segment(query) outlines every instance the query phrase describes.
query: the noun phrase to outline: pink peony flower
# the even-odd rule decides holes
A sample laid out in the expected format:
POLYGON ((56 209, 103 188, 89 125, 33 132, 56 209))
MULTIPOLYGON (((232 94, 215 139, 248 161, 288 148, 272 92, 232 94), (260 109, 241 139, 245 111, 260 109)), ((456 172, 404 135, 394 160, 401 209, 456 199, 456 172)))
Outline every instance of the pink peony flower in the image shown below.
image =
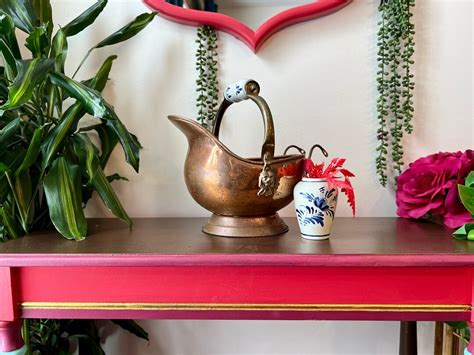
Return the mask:
POLYGON ((440 216, 445 225, 451 228, 456 228, 471 220, 470 215, 459 200, 457 189, 457 185, 463 182, 468 173, 474 169, 474 152, 469 150, 465 152, 446 153, 442 152, 421 158, 410 164, 408 169, 400 175, 397 181, 397 192, 396 196, 397 208, 397 214, 401 217, 416 219, 429 216, 440 216))
POLYGON ((442 217, 445 225, 451 228, 456 228, 473 221, 470 214, 463 205, 459 198, 457 184, 464 184, 465 178, 470 172, 474 170, 474 151, 468 150, 462 154, 460 158, 461 164, 456 181, 447 193, 445 204, 445 212, 442 217))

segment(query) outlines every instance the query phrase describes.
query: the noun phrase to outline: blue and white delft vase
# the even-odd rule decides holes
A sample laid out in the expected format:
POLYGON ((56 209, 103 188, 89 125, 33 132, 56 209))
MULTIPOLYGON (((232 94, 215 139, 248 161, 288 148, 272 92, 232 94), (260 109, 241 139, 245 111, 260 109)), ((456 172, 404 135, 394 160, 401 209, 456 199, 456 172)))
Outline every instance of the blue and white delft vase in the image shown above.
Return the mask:
POLYGON ((295 186, 294 193, 294 197, 296 213, 301 233, 302 238, 313 240, 324 240, 329 238, 331 231, 332 224, 334 219, 337 205, 338 192, 337 188, 329 188, 328 183, 326 179, 308 178, 304 178, 295 186))

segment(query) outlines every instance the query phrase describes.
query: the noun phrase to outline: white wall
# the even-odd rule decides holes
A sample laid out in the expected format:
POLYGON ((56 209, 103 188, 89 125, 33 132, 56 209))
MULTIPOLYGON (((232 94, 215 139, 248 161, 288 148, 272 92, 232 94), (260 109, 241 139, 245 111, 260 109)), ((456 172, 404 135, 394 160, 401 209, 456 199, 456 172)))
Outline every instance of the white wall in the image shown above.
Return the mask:
MULTIPOLYGON (((380 0, 355 0, 351 5, 336 14, 310 22, 293 26, 273 36, 255 56, 245 45, 226 34, 220 34, 221 81, 225 84, 244 77, 256 78, 262 86, 262 94, 270 104, 275 118, 278 151, 293 142, 306 148, 317 142, 326 147, 331 155, 347 157, 347 166, 357 174, 355 184, 359 216, 391 216, 395 214, 394 192, 378 185, 373 164, 377 123, 374 110, 376 97, 374 78, 375 73, 377 5, 380 0)), ((123 45, 99 50, 91 57, 81 74, 83 78, 89 77, 108 54, 117 53, 119 58, 114 65, 111 82, 105 94, 130 129, 138 135, 144 147, 140 175, 124 164, 121 151, 117 151, 109 168, 129 177, 131 182, 115 185, 130 214, 134 216, 204 216, 209 215, 190 198, 181 175, 187 146, 184 137, 166 119, 166 114, 175 113, 191 117, 195 116, 194 69, 195 29, 157 19, 146 31, 123 45)), ((438 150, 460 150, 474 147, 473 116, 473 48, 472 44, 473 6, 470 0, 418 0, 415 19, 417 27, 415 133, 405 141, 407 161, 438 150)), ((123 333, 113 333, 105 346, 110 354, 207 354, 397 354, 398 325, 394 322, 349 322, 143 321, 151 336, 151 344, 146 344, 123 333)), ((233 107, 223 126, 222 138, 231 149, 242 155, 258 155, 262 138, 262 124, 257 108, 248 102, 233 107)), ((139 0, 111 1, 100 19, 90 30, 71 39, 68 70, 73 70, 86 50, 107 34, 146 9, 139 0)), ((56 23, 65 24, 91 2, 56 0, 56 23)), ((420 354, 432 353, 432 324, 420 324, 420 354)), ((94 202, 88 209, 89 216, 102 215, 106 212, 94 202)), ((338 216, 349 216, 349 208, 341 203, 338 216)), ((281 214, 292 217, 294 213, 291 206, 281 214)))

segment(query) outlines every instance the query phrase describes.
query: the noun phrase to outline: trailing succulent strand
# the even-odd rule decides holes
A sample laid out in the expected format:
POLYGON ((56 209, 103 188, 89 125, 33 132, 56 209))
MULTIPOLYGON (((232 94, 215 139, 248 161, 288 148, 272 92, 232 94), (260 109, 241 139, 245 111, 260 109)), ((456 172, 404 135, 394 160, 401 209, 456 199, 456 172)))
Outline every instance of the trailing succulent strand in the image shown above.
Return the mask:
POLYGON ((198 121, 205 127, 212 131, 217 111, 219 95, 218 68, 218 41, 216 32, 211 26, 200 26, 197 31, 197 38, 196 42, 198 46, 196 53, 196 68, 198 72, 198 79, 196 80, 197 90, 197 98, 196 105, 198 109, 198 121))
POLYGON ((412 14, 411 9, 415 4, 415 0, 382 0, 379 6, 380 16, 378 38, 378 58, 377 87, 379 96, 377 102, 377 108, 379 127, 377 133, 377 138, 379 142, 377 149, 376 167, 380 182, 385 187, 388 179, 387 174, 389 167, 389 153, 391 153, 391 162, 393 171, 400 172, 403 165, 403 151, 402 140, 405 133, 410 134, 413 130, 412 121, 414 110, 413 96, 414 82, 414 76, 411 70, 413 64, 415 27, 411 22, 412 14))

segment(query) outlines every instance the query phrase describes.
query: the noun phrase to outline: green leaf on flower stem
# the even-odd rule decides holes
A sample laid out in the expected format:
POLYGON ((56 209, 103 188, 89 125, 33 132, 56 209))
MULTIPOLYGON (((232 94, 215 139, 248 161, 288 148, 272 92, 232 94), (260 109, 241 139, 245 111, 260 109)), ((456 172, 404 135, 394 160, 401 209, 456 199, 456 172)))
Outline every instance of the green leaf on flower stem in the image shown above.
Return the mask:
POLYGON ((87 112, 95 117, 105 119, 107 125, 111 127, 123 149, 127 161, 138 173, 139 165, 139 151, 141 147, 136 137, 129 133, 112 108, 103 98, 100 93, 90 88, 83 84, 73 80, 59 73, 50 73, 50 78, 53 83, 61 87, 72 97, 79 101, 87 112))
POLYGON ((7 14, 12 18, 14 22, 16 27, 27 33, 33 32, 33 29, 39 25, 39 20, 35 11, 31 0, 0 0, 0 9, 7 14))
POLYGON ((48 37, 47 30, 44 26, 40 27, 36 27, 30 34, 26 39, 25 46, 29 49, 32 54, 33 58, 38 58, 45 54, 50 45, 50 42, 48 37))
POLYGON ((458 185, 458 189, 459 195, 461 201, 465 207, 471 214, 471 215, 474 214, 474 187, 470 187, 463 185, 458 185))
POLYGON ((82 133, 78 133, 73 136, 73 143, 74 151, 80 162, 82 168, 85 173, 89 178, 89 182, 92 182, 99 167, 98 153, 98 149, 94 145, 90 139, 87 134, 82 133))
POLYGON ((42 140, 42 128, 37 128, 34 132, 29 145, 25 156, 20 166, 17 170, 15 174, 17 175, 29 168, 29 167, 35 163, 39 153, 40 153, 40 149, 42 140))
POLYGON ((18 43, 15 32, 15 26, 13 21, 11 17, 2 11, 0 9, 0 39, 3 39, 8 46, 11 51, 16 59, 21 59, 21 54, 19 48, 18 43))
POLYGON ((116 217, 128 224, 130 226, 133 224, 130 218, 124 209, 121 203, 111 185, 105 175, 104 171, 99 167, 92 181, 94 188, 98 193, 101 199, 104 203, 116 217))
POLYGON ((107 4, 107 0, 100 0, 97 2, 82 13, 77 17, 62 28, 67 37, 73 36, 80 32, 93 23, 98 16, 100 14, 107 4))
POLYGON ((79 167, 62 156, 53 161, 52 166, 48 174, 44 179, 44 188, 49 210, 51 220, 58 231, 67 239, 84 240, 87 232, 87 222, 85 218, 82 206, 81 191, 81 175, 79 167))
POLYGON ((18 70, 18 74, 13 83, 9 88, 9 96, 8 100, 4 105, 0 106, 0 110, 3 110, 15 108, 29 101, 33 94, 35 87, 39 84, 44 81, 48 74, 53 68, 54 64, 54 60, 50 59, 37 58, 30 60, 17 60, 16 62, 18 70))
POLYGON ((467 223, 459 228, 452 234, 454 238, 459 239, 469 239, 468 236, 469 236, 471 231, 474 231, 474 223, 467 223))
POLYGON ((474 187, 474 171, 471 171, 468 175, 465 180, 465 186, 470 187, 474 187))
POLYGON ((51 36, 53 27, 52 10, 51 3, 50 5, 50 0, 32 0, 33 6, 41 24, 47 25, 47 32, 49 37, 51 36))

